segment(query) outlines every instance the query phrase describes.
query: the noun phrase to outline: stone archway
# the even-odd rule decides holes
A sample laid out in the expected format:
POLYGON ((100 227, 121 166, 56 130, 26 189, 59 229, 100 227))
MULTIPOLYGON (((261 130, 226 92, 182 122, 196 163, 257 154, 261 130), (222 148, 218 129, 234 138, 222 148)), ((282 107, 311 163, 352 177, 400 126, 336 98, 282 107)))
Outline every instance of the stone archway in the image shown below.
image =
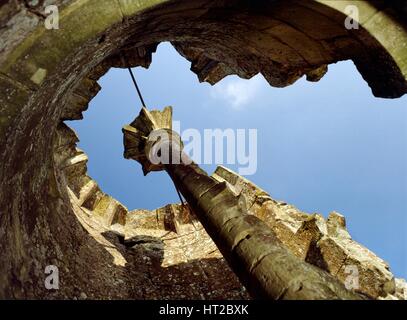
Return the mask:
MULTIPOLYGON (((54 1, 60 8, 60 30, 47 30, 44 26, 44 1, 33 7, 22 1, 8 1, 0 7, 0 35, 2 42, 0 49, 0 126, 1 160, 0 179, 0 246, 1 252, 0 297, 42 297, 47 298, 78 297, 84 292, 93 297, 134 298, 150 297, 136 285, 147 278, 148 270, 141 268, 125 268, 116 260, 128 254, 120 251, 119 239, 91 238, 78 221, 58 160, 58 154, 75 150, 75 137, 67 133, 60 139, 58 134, 67 129, 60 124, 63 119, 77 119, 98 90, 97 80, 111 67, 148 66, 157 44, 163 41, 171 41, 180 54, 192 62, 191 70, 197 74, 200 80, 215 83, 227 75, 236 74, 247 79, 261 72, 271 85, 283 87, 291 84, 304 75, 311 81, 317 81, 327 72, 327 65, 341 60, 352 59, 376 96, 391 98, 399 97, 407 92, 407 28, 392 6, 384 1, 237 1, 174 1, 152 0, 128 1, 90 0, 78 1, 54 1), (51 293, 43 288, 44 266, 50 264, 61 266, 61 289, 51 293), (344 26, 346 5, 354 3, 360 7, 360 29, 348 31, 344 26)), ((75 153, 76 160, 73 177, 86 173, 85 157, 75 153)), ((131 254, 126 260, 139 263, 141 255, 131 254)))

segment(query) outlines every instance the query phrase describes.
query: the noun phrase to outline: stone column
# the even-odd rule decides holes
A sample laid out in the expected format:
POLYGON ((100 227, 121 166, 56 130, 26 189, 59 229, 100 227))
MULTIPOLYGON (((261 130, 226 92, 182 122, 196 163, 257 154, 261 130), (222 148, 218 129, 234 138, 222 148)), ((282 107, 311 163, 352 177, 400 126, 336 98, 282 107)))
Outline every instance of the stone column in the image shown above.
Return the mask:
POLYGON ((155 111, 150 112, 144 108, 132 124, 124 128, 125 157, 136 160, 142 164, 144 173, 165 170, 170 176, 206 230, 220 250, 230 266, 250 293, 252 297, 264 299, 361 299, 361 296, 346 289, 342 283, 324 271, 303 261, 288 250, 278 239, 274 233, 263 221, 252 215, 248 214, 244 202, 234 195, 225 182, 218 182, 190 160, 186 154, 182 152, 182 144, 178 135, 171 130, 172 114, 172 109, 167 107, 163 112, 155 111), (152 151, 161 158, 165 158, 164 151, 168 153, 169 162, 158 164, 156 159, 152 160, 152 151))

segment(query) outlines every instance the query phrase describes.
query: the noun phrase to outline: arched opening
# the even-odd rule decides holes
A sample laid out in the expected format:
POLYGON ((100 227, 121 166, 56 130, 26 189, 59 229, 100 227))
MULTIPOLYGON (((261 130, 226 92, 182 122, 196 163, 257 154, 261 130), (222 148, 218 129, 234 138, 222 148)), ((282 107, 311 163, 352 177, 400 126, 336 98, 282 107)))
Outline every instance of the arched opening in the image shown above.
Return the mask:
MULTIPOLYGON (((392 45, 406 37, 402 24, 387 7, 367 5, 360 30, 344 30, 342 8, 332 8, 332 4, 315 1, 303 6, 296 1, 276 2, 266 6, 256 6, 244 1, 225 1, 209 4, 205 1, 186 1, 150 2, 144 2, 141 8, 122 1, 100 5, 97 1, 64 2, 61 7, 63 28, 53 33, 43 29, 41 18, 30 12, 21 14, 25 18, 34 20, 33 24, 25 24, 17 39, 7 34, 2 57, 0 81, 4 86, 1 126, 2 160, 0 205, 5 214, 1 216, 1 249, 4 253, 1 263, 5 268, 0 280, 1 296, 16 297, 49 296, 49 292, 37 286, 41 279, 43 265, 52 262, 74 271, 66 275, 66 283, 77 283, 75 287, 66 287, 53 295, 57 297, 70 297, 78 295, 88 285, 84 278, 77 279, 80 267, 95 266, 86 276, 95 282, 91 296, 102 296, 115 288, 117 297, 142 297, 129 282, 138 276, 128 270, 114 267, 111 271, 112 257, 104 251, 116 250, 123 256, 119 246, 98 242, 88 238, 72 215, 73 208, 54 158, 55 141, 71 143, 76 138, 68 134, 60 141, 56 132, 62 120, 74 117, 98 91, 95 81, 111 67, 148 65, 157 44, 163 41, 171 41, 180 53, 193 62, 192 70, 203 80, 213 83, 232 73, 248 79, 260 71, 271 85, 279 87, 288 86, 306 74, 309 80, 319 80, 325 73, 327 64, 342 60, 352 59, 376 96, 399 97, 406 92, 404 48, 392 45), (109 278, 117 277, 127 284, 119 289, 114 282, 100 280, 100 273, 109 278), (385 22, 392 27, 390 44, 385 30, 379 26, 385 22), (66 255, 73 250, 78 258, 71 262, 66 255), (40 249, 30 250, 36 244, 40 249), (319 20, 318 28, 313 24, 319 20)), ((115 265, 121 265, 120 254, 113 254, 115 265)), ((10 8, 11 16, 21 9, 10 8)), ((78 154, 77 164, 85 158, 78 154)), ((146 274, 141 271, 140 280, 146 274)))

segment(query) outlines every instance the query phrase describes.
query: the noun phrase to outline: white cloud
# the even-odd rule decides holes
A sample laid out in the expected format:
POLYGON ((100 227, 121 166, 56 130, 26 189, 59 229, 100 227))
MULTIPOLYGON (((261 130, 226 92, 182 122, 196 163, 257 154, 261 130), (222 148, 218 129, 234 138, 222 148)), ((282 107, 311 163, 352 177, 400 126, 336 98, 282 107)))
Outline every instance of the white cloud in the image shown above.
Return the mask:
POLYGON ((245 80, 237 77, 224 79, 224 80, 214 86, 211 93, 212 97, 216 99, 223 100, 231 107, 235 109, 240 109, 245 106, 249 104, 256 96, 259 92, 261 88, 262 84, 262 76, 259 74, 249 80, 245 80))

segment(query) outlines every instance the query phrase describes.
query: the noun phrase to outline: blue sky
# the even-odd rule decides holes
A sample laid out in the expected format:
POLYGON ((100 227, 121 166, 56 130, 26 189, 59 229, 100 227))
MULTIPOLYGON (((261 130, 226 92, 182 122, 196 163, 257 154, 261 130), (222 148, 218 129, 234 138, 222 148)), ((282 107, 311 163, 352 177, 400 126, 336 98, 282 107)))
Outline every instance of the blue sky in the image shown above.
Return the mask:
MULTIPOLYGON (((285 201, 308 213, 318 212, 326 216, 333 210, 346 216, 348 228, 353 238, 366 246, 388 262, 395 276, 407 278, 407 96, 393 100, 375 98, 351 61, 330 65, 328 74, 318 83, 311 83, 301 79, 292 86, 281 89, 270 87, 261 75, 246 81, 232 75, 214 86, 198 82, 197 76, 189 70, 191 64, 183 58, 168 43, 160 44, 149 69, 134 68, 135 73, 149 109, 160 109, 169 105, 173 106, 173 119, 181 122, 181 131, 190 128, 203 129, 257 129, 257 173, 247 177, 269 193, 273 198, 285 201)), ((82 120, 67 123, 76 130, 80 138, 79 146, 89 155, 88 171, 105 192, 116 198, 130 209, 142 208, 151 209, 179 201, 171 180, 165 173, 152 173, 144 178, 139 163, 123 159, 122 126, 131 122, 139 112, 140 104, 127 70, 113 69, 99 81, 103 89, 92 101, 82 120)), ((217 166, 213 164, 201 166, 211 174, 217 166)), ((232 170, 238 170, 237 165, 228 165, 232 170)))

